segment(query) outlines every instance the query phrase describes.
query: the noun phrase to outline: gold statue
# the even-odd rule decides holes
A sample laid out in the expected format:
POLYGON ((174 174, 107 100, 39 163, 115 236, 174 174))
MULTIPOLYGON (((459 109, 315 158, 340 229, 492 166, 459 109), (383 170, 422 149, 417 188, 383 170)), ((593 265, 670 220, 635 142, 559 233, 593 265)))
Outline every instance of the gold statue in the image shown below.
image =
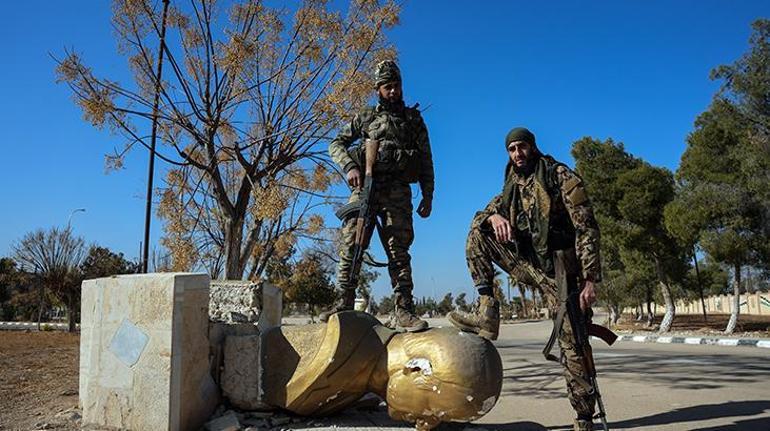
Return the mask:
POLYGON ((390 417, 394 419, 416 423, 416 430, 430 430, 442 422, 468 422, 479 418, 490 411, 499 397, 502 384, 502 363, 496 348, 488 341, 475 335, 450 328, 435 328, 415 333, 398 333, 385 327, 371 315, 353 310, 331 315, 327 324, 304 325, 275 328, 264 334, 265 399, 268 403, 300 415, 323 416, 342 410, 370 391, 386 400, 390 417))

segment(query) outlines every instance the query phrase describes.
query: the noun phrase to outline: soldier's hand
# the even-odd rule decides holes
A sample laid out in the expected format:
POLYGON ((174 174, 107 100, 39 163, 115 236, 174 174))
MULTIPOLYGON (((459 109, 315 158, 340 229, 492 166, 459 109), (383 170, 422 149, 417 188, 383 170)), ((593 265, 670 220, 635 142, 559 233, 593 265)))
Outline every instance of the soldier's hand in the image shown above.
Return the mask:
POLYGON ((417 210, 417 214, 424 218, 429 217, 432 211, 432 200, 430 199, 422 198, 418 206, 417 210))
POLYGON ((358 168, 354 168, 347 172, 346 177, 348 183, 353 189, 358 189, 362 187, 362 180, 360 171, 358 168))
POLYGON ((502 216, 498 214, 493 214, 487 219, 490 224, 494 230, 497 241, 503 243, 511 241, 513 237, 512 232, 512 228, 508 220, 502 216))
POLYGON ((595 289, 594 282, 590 280, 585 280, 583 288, 580 294, 580 304, 581 310, 585 311, 590 308, 592 304, 596 302, 596 294, 595 289))

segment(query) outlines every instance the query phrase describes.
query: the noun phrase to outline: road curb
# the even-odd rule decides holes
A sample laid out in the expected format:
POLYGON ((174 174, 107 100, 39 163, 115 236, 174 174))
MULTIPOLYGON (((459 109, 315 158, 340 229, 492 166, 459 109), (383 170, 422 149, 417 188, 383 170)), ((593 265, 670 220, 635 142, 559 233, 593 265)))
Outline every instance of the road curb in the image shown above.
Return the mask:
MULTIPOLYGON (((37 330, 37 322, 4 321, 0 321, 0 330, 6 329, 17 330, 33 329, 37 330)), ((47 327, 51 329, 68 329, 68 323, 52 322, 41 322, 41 327, 47 327)), ((76 329, 80 329, 80 325, 78 322, 76 325, 76 329)))
POLYGON ((733 347, 738 346, 747 347, 770 348, 770 339, 750 338, 734 338, 702 337, 672 336, 646 335, 639 335, 627 334, 619 337, 618 340, 623 341, 647 343, 676 344, 703 345, 715 345, 729 347, 733 347))

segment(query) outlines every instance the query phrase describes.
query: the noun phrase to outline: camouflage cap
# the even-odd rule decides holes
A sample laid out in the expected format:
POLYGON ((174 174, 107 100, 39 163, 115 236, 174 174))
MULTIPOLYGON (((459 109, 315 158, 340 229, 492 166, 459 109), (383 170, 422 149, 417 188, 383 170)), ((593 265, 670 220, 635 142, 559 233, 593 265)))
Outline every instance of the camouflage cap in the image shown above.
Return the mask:
POLYGON ((389 60, 385 60, 378 63, 375 70, 375 87, 378 88, 385 83, 397 81, 397 82, 401 82, 401 73, 395 61, 389 60))

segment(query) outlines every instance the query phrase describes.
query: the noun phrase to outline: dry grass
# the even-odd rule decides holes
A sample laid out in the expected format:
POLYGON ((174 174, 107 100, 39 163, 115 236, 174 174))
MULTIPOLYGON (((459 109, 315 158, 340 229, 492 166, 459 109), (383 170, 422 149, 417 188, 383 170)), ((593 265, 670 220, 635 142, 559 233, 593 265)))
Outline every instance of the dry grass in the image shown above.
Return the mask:
MULTIPOLYGON (((672 327, 672 332, 681 332, 713 335, 722 333, 727 325, 730 315, 728 314, 712 314, 707 316, 708 321, 704 321, 702 315, 676 315, 673 322, 672 327)), ((754 337, 770 337, 770 316, 744 315, 740 315, 734 335, 746 335, 754 337)), ((627 330, 637 332, 647 332, 656 331, 658 326, 661 322, 662 316, 656 316, 652 326, 648 327, 645 321, 637 321, 630 315, 624 315, 619 322, 615 329, 620 330, 627 330)))
POLYGON ((79 429, 75 423, 56 417, 57 413, 77 406, 78 400, 79 335, 59 332, 36 332, 0 331, 0 402, 0 430, 32 430, 39 429, 74 430, 79 429))

